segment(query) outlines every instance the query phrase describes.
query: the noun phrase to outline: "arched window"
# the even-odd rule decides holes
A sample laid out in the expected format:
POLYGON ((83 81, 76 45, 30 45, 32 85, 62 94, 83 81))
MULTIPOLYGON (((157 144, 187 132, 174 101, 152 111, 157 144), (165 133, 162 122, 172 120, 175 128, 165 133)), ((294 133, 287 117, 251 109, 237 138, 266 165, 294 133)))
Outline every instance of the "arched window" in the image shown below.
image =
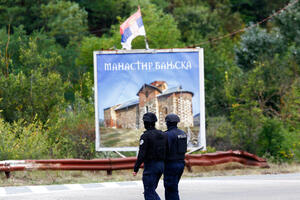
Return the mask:
POLYGON ((167 107, 163 107, 163 114, 166 115, 168 114, 168 111, 167 107))
POLYGON ((145 93, 146 98, 148 98, 149 94, 147 90, 145 93))

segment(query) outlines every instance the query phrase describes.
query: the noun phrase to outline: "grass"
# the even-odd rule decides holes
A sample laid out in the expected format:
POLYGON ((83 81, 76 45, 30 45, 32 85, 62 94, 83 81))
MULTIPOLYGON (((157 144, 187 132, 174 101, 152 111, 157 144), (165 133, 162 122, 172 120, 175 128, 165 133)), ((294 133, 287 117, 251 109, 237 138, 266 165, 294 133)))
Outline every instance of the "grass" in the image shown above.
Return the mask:
MULTIPOLYGON (((100 134, 101 140, 100 138, 101 146, 104 147, 125 147, 130 146, 135 147, 133 146, 138 146, 139 143, 139 139, 142 134, 144 130, 145 129, 121 129, 100 127, 100 134)), ((198 139, 199 127, 191 127, 191 138, 194 139, 198 139)), ((185 131, 188 133, 188 129, 187 128, 183 128, 181 129, 185 131)))
MULTIPOLYGON (((4 172, 0 173, 0 186, 10 186, 33 185, 40 185, 63 184, 79 184, 90 183, 109 182, 130 181, 141 180, 142 176, 142 168, 136 177, 132 177, 132 170, 113 171, 112 175, 107 175, 107 171, 27 171, 11 172, 11 179, 6 179, 4 172)), ((186 169, 183 175, 183 178, 188 177, 202 177, 225 176, 248 175, 270 174, 293 173, 300 173, 300 164, 270 164, 270 168, 262 168, 245 166, 241 164, 237 163, 228 163, 214 166, 196 167, 192 167, 193 172, 188 172, 186 169)))
POLYGON ((143 132, 143 130, 127 129, 120 129, 106 128, 102 127, 100 128, 101 146, 106 147, 117 147, 134 146, 138 146, 140 137, 143 132))

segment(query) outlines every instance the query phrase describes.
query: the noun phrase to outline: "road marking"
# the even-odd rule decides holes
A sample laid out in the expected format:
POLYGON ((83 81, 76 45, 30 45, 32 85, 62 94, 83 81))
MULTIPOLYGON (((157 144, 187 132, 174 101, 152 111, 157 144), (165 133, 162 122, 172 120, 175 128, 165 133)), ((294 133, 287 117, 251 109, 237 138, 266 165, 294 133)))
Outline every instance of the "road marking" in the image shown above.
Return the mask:
POLYGON ((80 190, 85 189, 82 185, 78 184, 65 184, 64 186, 71 190, 80 190))
POLYGON ((34 193, 46 193, 50 191, 44 186, 28 186, 29 189, 34 193))
POLYGON ((244 179, 236 180, 226 180, 228 179, 220 180, 198 180, 200 179, 196 180, 182 179, 184 180, 180 180, 180 184, 181 182, 186 183, 196 183, 194 182, 203 183, 208 183, 214 184, 218 183, 222 184, 226 183, 235 184, 264 184, 268 182, 271 183, 300 183, 300 180, 290 180, 286 179, 286 180, 277 179, 263 180, 248 180, 244 179))
POLYGON ((103 187, 112 188, 120 187, 120 185, 119 185, 115 182, 104 182, 106 183, 100 183, 105 186, 103 187))
MULTIPOLYGON (((143 184, 142 181, 130 181, 126 182, 107 182, 84 184, 73 184, 53 185, 31 186, 22 186, 4 187, 0 187, 0 196, 23 195, 34 193, 47 193, 72 190, 101 189, 99 188, 114 188, 135 187, 143 188, 143 184)), ((228 184, 247 185, 251 185, 256 184, 254 185, 269 184, 282 184, 289 183, 300 184, 300 179, 278 179, 274 177, 267 177, 261 180, 252 179, 252 177, 247 178, 243 177, 230 177, 232 178, 237 178, 233 180, 225 177, 221 178, 217 177, 213 178, 187 178, 181 179, 180 183, 187 183, 194 184, 196 183, 209 185, 212 184, 228 184)), ((163 185, 163 180, 160 180, 159 185, 163 185)))
POLYGON ((20 194, 29 193, 33 192, 27 187, 21 186, 16 186, 12 187, 7 187, 3 188, 5 189, 7 194, 20 194))
POLYGON ((62 190, 68 190, 68 188, 63 185, 46 185, 48 186, 43 186, 45 187, 49 190, 51 191, 62 190))
POLYGON ((6 192, 4 188, 2 187, 0 187, 0 195, 2 195, 6 194, 6 192))

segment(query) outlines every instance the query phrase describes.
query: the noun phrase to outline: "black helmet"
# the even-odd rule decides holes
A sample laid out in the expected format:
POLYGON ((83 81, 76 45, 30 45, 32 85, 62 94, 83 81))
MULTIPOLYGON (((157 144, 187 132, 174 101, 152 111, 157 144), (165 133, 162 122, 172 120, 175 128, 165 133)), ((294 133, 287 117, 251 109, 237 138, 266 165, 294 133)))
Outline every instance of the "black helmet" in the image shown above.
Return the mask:
POLYGON ((168 114, 165 119, 166 122, 176 122, 176 123, 180 122, 180 118, 175 114, 168 114))
POLYGON ((156 122, 157 120, 157 118, 155 114, 150 112, 147 112, 147 113, 143 115, 143 121, 146 122, 156 122))

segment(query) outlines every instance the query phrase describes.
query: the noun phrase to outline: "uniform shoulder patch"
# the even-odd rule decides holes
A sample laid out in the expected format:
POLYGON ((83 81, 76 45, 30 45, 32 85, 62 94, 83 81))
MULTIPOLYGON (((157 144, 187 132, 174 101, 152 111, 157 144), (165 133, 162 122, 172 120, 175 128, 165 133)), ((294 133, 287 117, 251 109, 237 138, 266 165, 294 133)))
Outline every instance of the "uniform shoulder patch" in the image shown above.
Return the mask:
POLYGON ((184 134, 176 136, 180 139, 185 138, 186 138, 188 137, 184 134))
POLYGON ((144 141, 142 138, 140 141, 140 145, 143 145, 144 141))

